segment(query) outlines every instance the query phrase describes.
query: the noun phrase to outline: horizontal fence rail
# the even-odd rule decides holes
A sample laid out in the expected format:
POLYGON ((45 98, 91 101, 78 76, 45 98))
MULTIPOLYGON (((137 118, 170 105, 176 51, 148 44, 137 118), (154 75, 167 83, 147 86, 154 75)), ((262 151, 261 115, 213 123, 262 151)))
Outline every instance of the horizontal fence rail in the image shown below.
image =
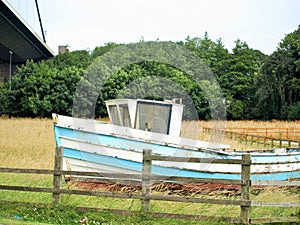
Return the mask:
POLYGON ((229 131, 230 131, 247 134, 253 134, 268 137, 279 138, 283 138, 286 140, 292 139, 296 140, 300 140, 300 128, 227 128, 224 130, 229 131))
POLYGON ((268 145, 272 148, 277 147, 300 147, 300 129, 286 128, 279 130, 281 128, 234 128, 218 129, 203 127, 202 130, 207 133, 217 133, 222 134, 226 137, 232 139, 243 141, 246 143, 261 145, 265 147, 268 145))
MULTIPOLYGON (((61 194, 68 194, 94 196, 141 200, 142 211, 154 216, 199 220, 220 220, 233 223, 243 223, 247 224, 252 223, 287 222, 300 222, 300 217, 271 218, 250 218, 250 210, 252 206, 259 207, 300 207, 300 203, 280 202, 259 202, 250 200, 250 191, 252 183, 250 179, 251 172, 250 169, 252 162, 249 154, 244 154, 241 160, 195 158, 175 157, 153 155, 151 150, 143 150, 143 157, 142 174, 101 173, 97 172, 67 171, 62 170, 62 164, 63 148, 56 148, 55 161, 55 165, 54 170, 31 169, 13 168, 0 168, 0 173, 17 173, 40 174, 53 175, 53 187, 51 188, 5 185, 0 185, 0 190, 22 191, 52 193, 53 195, 53 204, 61 203, 61 194), (183 162, 204 163, 227 164, 240 164, 242 169, 241 180, 214 179, 168 176, 164 176, 152 174, 152 161, 164 161, 183 162), (234 200, 179 196, 170 196, 155 194, 151 193, 151 183, 160 181, 209 184, 224 184, 237 185, 241 187, 241 199, 234 200), (222 217, 213 217, 198 215, 177 214, 165 213, 151 212, 151 200, 165 201, 212 204, 233 205, 240 206, 240 218, 222 217), (79 176, 106 179, 104 178, 115 179, 121 179, 140 181, 142 188, 141 193, 126 193, 102 191, 82 190, 66 189, 62 188, 62 178, 64 175, 71 176, 79 176)), ((124 210, 120 210, 126 215, 136 211, 124 210)), ((290 184, 300 184, 287 181, 290 184)), ((274 184, 271 180, 269 183, 274 184)))

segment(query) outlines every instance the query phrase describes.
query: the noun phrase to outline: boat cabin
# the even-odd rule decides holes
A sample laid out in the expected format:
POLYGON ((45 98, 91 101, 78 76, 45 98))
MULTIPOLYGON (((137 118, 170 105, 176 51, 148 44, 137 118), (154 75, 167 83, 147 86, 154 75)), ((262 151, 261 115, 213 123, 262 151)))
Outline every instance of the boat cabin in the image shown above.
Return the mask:
POLYGON ((180 136, 181 123, 183 110, 183 105, 181 104, 181 100, 177 99, 170 101, 159 101, 139 99, 116 99, 106 101, 106 105, 109 116, 111 123, 115 125, 128 127, 136 129, 149 131, 159 133, 175 136, 180 136))

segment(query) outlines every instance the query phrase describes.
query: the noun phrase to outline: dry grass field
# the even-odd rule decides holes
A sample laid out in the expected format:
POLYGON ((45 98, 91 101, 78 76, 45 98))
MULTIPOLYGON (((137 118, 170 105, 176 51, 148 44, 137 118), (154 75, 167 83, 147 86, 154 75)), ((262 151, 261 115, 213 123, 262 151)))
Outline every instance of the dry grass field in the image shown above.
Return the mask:
POLYGON ((0 119, 0 151, 1 167, 35 168, 48 169, 53 169, 54 156, 55 142, 53 132, 53 127, 51 119, 44 119, 14 118, 12 119, 0 119))
MULTIPOLYGON (((12 119, 0 118, 0 150, 1 167, 37 168, 46 169, 52 169, 53 167, 55 143, 54 137, 52 120, 48 119, 13 118, 12 119)), ((182 125, 182 136, 190 138, 199 139, 207 141, 220 142, 226 144, 230 144, 233 149, 241 150, 246 149, 262 149, 264 146, 256 146, 227 138, 223 135, 213 135, 202 132, 201 128, 205 127, 224 128, 224 127, 231 128, 251 127, 254 128, 283 128, 295 128, 300 129, 300 121, 291 122, 281 121, 273 121, 269 122, 257 121, 228 121, 224 122, 204 121, 184 121, 182 125)))

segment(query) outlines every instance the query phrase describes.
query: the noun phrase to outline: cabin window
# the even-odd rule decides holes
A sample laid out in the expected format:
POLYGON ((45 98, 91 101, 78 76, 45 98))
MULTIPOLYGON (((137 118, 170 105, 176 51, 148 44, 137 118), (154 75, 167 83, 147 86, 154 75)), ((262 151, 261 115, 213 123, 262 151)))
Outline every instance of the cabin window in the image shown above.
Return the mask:
POLYGON ((117 125, 121 125, 121 122, 118 114, 118 110, 116 105, 111 105, 109 106, 110 116, 111 118, 110 119, 112 123, 113 124, 117 125))
POLYGON ((127 104, 120 104, 119 106, 121 121, 122 121, 122 125, 127 127, 131 127, 131 123, 130 118, 128 106, 127 104))
POLYGON ((147 130, 154 132, 160 133, 169 134, 170 119, 171 111, 171 105, 155 103, 145 102, 138 102, 137 107, 137 113, 136 117, 135 126, 136 129, 147 130))
POLYGON ((118 105, 111 105, 109 106, 110 116, 111 122, 116 125, 122 126, 131 127, 130 117, 129 112, 128 105, 126 104, 122 104, 118 105))

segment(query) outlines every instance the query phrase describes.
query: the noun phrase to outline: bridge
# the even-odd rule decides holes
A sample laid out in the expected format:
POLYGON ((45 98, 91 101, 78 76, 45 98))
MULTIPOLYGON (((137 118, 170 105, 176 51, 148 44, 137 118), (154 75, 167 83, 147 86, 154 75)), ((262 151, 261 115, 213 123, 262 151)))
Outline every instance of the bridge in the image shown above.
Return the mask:
MULTIPOLYGON (((0 0, 0 82, 7 81, 9 80, 17 65, 23 64, 29 59, 36 61, 47 59, 54 57, 52 50, 47 46, 45 40, 42 40, 19 14, 6 0, 0 0)), ((35 0, 37 8, 38 9, 37 1, 35 0)))

